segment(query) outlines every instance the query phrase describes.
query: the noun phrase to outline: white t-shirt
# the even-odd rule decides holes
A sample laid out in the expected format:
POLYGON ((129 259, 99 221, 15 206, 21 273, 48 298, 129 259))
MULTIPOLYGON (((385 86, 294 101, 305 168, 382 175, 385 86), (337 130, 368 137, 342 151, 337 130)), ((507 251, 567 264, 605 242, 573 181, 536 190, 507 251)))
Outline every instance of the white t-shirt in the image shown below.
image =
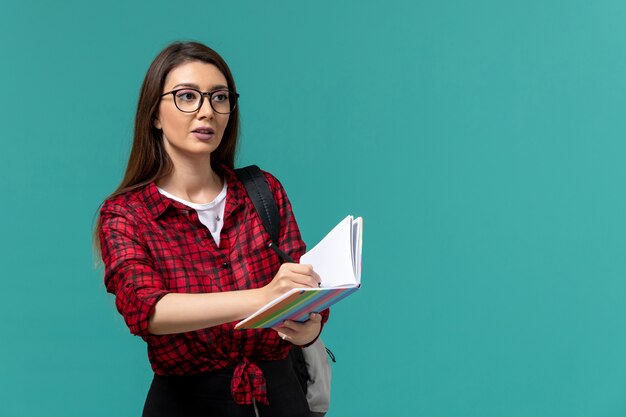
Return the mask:
POLYGON ((225 202, 227 191, 227 185, 225 180, 222 190, 214 200, 205 204, 199 204, 190 202, 175 196, 158 187, 158 191, 163 195, 169 198, 177 201, 195 210, 198 214, 200 222, 207 227, 218 247, 220 243, 220 234, 224 223, 223 219, 225 206, 225 202))

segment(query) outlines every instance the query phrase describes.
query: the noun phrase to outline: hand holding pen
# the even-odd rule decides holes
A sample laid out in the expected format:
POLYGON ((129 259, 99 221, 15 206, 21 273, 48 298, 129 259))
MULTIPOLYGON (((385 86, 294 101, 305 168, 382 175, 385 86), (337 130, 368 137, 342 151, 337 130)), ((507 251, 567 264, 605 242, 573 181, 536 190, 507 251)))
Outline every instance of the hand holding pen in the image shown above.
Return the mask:
POLYGON ((319 276, 313 269, 312 265, 294 263, 293 259, 273 244, 269 245, 286 263, 282 264, 272 281, 263 288, 264 291, 267 295, 268 302, 294 288, 298 288, 311 287, 315 288, 319 287, 321 281, 319 276))

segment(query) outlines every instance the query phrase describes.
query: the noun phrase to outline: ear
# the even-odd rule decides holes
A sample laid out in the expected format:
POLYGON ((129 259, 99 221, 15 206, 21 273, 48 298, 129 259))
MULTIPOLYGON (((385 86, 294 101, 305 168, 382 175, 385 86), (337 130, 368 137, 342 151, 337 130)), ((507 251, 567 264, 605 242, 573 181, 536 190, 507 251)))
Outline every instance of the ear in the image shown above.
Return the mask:
POLYGON ((157 117, 153 119, 153 126, 157 129, 161 130, 162 128, 161 122, 160 121, 158 117, 157 117))

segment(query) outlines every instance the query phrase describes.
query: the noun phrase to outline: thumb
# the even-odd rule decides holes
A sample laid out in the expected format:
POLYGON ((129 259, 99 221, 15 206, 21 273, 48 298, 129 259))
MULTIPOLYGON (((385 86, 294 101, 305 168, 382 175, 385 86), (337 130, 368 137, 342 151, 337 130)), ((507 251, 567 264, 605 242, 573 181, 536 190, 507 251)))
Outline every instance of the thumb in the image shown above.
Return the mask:
POLYGON ((316 323, 320 323, 322 321, 322 317, 321 314, 317 313, 310 313, 309 318, 312 322, 316 323))

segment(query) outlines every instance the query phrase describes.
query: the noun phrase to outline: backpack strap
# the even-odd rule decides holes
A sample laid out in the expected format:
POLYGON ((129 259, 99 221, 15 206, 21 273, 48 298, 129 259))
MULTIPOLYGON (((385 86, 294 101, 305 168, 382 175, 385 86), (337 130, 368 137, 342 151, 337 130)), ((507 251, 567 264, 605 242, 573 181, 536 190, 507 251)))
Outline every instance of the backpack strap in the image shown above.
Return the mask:
MULTIPOLYGON (((257 165, 251 165, 243 168, 235 169, 236 176, 242 181, 251 200, 265 228, 272 240, 269 245, 283 261, 293 262, 290 257, 278 248, 278 241, 280 229, 280 217, 277 205, 265 177, 257 165)), ((307 395, 310 376, 307 367, 307 361, 303 353, 303 349, 294 347, 289 353, 294 371, 297 376, 304 394, 307 395)), ((334 354, 332 359, 335 363, 334 354)), ((328 349, 328 353, 332 354, 328 349)))
POLYGON ((237 177, 242 181, 251 200, 266 230, 270 236, 273 243, 278 246, 280 227, 280 215, 274 197, 264 176, 259 167, 255 165, 251 165, 246 167, 235 170, 237 177))

